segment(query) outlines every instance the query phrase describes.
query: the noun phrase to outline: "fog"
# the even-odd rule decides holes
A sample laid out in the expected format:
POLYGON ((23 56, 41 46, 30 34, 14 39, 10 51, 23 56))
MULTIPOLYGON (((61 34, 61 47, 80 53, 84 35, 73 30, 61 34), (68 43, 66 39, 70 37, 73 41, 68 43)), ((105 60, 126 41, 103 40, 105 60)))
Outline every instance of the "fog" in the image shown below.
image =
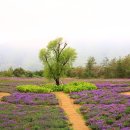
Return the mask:
POLYGON ((109 58, 124 56, 130 53, 130 19, 129 15, 130 11, 129 4, 130 6, 130 0, 111 0, 107 1, 103 0, 61 0, 54 0, 56 1, 48 0, 11 0, 5 0, 0 2, 0 70, 4 70, 10 67, 22 67, 26 69, 33 70, 38 70, 42 68, 42 66, 38 58, 38 53, 41 48, 46 46, 49 41, 54 39, 58 37, 63 37, 68 44, 70 46, 76 49, 78 53, 78 57, 74 65, 77 66, 84 66, 89 56, 94 56, 99 64, 105 56, 109 58))

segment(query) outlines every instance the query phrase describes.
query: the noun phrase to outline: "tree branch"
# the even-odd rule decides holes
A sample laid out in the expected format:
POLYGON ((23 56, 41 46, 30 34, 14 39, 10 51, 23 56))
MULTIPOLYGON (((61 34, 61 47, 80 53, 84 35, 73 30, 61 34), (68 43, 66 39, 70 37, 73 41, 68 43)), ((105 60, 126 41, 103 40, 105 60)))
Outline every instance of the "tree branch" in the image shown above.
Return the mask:
POLYGON ((56 50, 54 48, 53 51, 54 51, 56 55, 56 60, 58 58, 58 54, 56 50))
POLYGON ((66 48, 67 44, 66 42, 64 45, 64 46, 59 53, 59 56, 65 48, 66 48))
POLYGON ((59 73, 59 75, 62 73, 64 65, 65 66, 66 65, 70 58, 68 58, 62 65, 61 69, 59 73))

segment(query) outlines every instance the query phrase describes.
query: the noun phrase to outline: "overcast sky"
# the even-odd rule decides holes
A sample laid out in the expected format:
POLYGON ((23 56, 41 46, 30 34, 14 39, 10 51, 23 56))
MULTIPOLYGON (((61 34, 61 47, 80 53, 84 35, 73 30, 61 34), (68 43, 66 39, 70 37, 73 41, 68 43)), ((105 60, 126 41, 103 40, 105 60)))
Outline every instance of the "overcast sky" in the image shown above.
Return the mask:
POLYGON ((70 46, 75 48, 78 53, 78 58, 75 65, 85 65, 86 61, 89 56, 94 56, 99 62, 105 57, 113 58, 126 55, 130 53, 130 0, 0 0, 0 70, 8 68, 9 66, 18 67, 23 67, 26 69, 34 69, 32 70, 40 69, 41 65, 38 57, 38 53, 41 48, 46 46, 49 41, 58 37, 62 37, 68 42, 70 46))

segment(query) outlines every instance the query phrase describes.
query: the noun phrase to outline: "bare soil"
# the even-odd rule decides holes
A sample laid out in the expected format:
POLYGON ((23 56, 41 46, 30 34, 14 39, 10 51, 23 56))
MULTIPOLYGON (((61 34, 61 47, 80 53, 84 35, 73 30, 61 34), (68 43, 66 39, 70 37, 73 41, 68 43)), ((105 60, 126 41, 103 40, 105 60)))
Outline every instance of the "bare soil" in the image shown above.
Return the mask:
POLYGON ((130 92, 124 92, 120 94, 126 95, 129 95, 130 97, 130 92))
POLYGON ((90 130, 90 129, 89 127, 85 125, 85 122, 81 115, 78 113, 77 108, 78 110, 80 106, 78 105, 73 104, 73 100, 71 99, 70 98, 68 95, 62 92, 55 92, 54 94, 56 95, 59 100, 60 106, 65 112, 67 115, 69 119, 70 123, 72 123, 72 128, 75 130, 90 130))
POLYGON ((0 92, 0 100, 1 102, 1 98, 4 96, 9 96, 11 94, 9 93, 0 92))

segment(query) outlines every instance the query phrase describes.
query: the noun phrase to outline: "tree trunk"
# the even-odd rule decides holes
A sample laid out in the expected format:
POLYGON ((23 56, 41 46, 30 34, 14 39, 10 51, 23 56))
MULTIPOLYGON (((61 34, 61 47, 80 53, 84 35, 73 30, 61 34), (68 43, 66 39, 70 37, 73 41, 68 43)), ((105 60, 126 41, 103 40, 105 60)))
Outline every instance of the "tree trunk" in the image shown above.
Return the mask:
POLYGON ((60 85, 60 81, 58 77, 56 80, 55 78, 56 85, 60 86, 58 85, 60 85))

